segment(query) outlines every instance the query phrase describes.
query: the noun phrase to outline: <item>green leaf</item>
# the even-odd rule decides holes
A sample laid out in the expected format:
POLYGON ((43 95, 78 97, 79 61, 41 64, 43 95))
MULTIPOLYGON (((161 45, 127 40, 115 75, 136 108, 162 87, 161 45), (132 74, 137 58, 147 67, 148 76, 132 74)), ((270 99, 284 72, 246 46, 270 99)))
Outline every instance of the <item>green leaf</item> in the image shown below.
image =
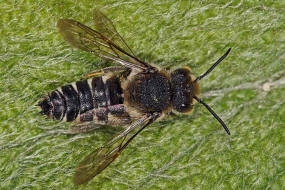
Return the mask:
POLYGON ((14 1, 9 0, 0 2, 0 136, 0 189, 146 189, 285 189, 285 100, 284 96, 285 90, 285 0, 253 1, 234 0, 230 1, 159 1, 122 1, 116 0, 100 1, 14 1), (232 50, 228 57, 208 76, 200 82, 201 98, 210 105, 228 126, 232 134, 228 136, 220 125, 203 106, 196 104, 192 114, 166 118, 151 125, 131 143, 118 159, 88 184, 75 188, 72 181, 73 170, 79 162, 120 130, 109 127, 92 133, 76 135, 66 135, 70 124, 47 120, 39 114, 35 105, 39 99, 59 86, 78 80, 83 75, 96 69, 112 65, 89 54, 70 47, 57 32, 56 21, 61 18, 73 18, 93 28, 92 12, 95 7, 99 7, 115 24, 119 32, 141 59, 159 66, 176 68, 187 66, 191 68, 195 76, 202 74, 231 46, 232 50))

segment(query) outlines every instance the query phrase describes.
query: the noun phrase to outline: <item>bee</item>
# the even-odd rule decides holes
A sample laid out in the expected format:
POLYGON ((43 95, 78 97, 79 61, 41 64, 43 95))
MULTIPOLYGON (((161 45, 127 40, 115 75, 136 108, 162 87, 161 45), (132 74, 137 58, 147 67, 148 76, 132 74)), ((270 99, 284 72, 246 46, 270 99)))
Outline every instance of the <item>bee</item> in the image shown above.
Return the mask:
POLYGON ((153 122, 171 113, 176 113, 189 114, 193 109, 195 102, 202 104, 219 122, 229 135, 231 134, 226 125, 218 115, 204 102, 199 97, 200 92, 198 82, 210 73, 230 52, 231 48, 221 57, 203 74, 195 79, 190 68, 186 67, 180 68, 170 71, 145 62, 136 57, 133 52, 116 30, 111 20, 104 15, 100 10, 95 9, 94 14, 94 20, 96 31, 74 20, 68 19, 62 19, 58 20, 57 25, 60 33, 66 41, 75 47, 93 54, 105 60, 114 62, 121 65, 104 68, 87 74, 84 79, 68 85, 63 86, 49 93, 46 97, 39 101, 38 106, 42 107, 40 113, 52 119, 73 122, 75 123, 71 128, 71 132, 78 133, 91 131, 102 125, 115 126, 124 126, 123 130, 85 158, 78 166, 75 170, 74 179, 74 183, 78 185, 87 182, 100 173, 115 160, 134 138, 153 122))

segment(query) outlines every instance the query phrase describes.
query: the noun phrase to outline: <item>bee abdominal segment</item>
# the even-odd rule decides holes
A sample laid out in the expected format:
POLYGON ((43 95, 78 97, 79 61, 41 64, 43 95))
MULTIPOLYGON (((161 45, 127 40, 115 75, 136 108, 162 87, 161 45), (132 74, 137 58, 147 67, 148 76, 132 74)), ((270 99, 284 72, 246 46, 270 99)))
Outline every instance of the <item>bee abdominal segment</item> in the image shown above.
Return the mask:
POLYGON ((94 108, 93 102, 93 98, 91 90, 89 84, 87 80, 82 80, 84 81, 80 81, 76 82, 76 86, 77 88, 78 94, 80 105, 80 113, 83 113, 94 108))
MULTIPOLYGON (((71 121, 75 120, 79 112, 80 106, 80 104, 78 94, 72 85, 67 85, 62 87, 61 87, 63 94, 64 99, 66 103, 66 121, 71 121)), ((56 111, 56 107, 54 107, 54 111, 56 111)))
POLYGON ((64 98, 62 93, 60 91, 56 90, 56 91, 51 92, 49 97, 51 101, 52 109, 53 107, 52 112, 53 118, 60 120, 65 116, 66 110, 66 102, 64 98))

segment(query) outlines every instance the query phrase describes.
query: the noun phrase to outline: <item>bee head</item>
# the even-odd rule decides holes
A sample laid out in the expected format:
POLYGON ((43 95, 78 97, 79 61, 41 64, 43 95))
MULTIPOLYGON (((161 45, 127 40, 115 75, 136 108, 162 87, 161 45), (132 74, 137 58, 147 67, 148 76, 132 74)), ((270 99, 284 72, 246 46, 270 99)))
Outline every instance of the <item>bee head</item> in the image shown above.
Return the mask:
POLYGON ((43 115, 47 115, 49 117, 51 114, 52 109, 52 105, 49 97, 46 97, 40 101, 39 102, 37 105, 38 106, 42 109, 41 110, 39 113, 43 115))
POLYGON ((201 80, 202 79, 210 73, 215 67, 221 63, 223 59, 227 57, 227 56, 231 50, 231 48, 229 48, 226 53, 215 62, 206 72, 195 79, 191 72, 190 68, 183 68, 175 70, 171 73, 171 85, 173 97, 172 96, 172 101, 173 109, 179 112, 184 113, 190 113, 190 112, 193 108, 194 100, 203 105, 220 123, 227 133, 230 136, 230 132, 226 125, 222 120, 212 109, 212 108, 200 99, 198 98, 199 94, 199 87, 197 81, 201 80))
POLYGON ((192 111, 194 103, 194 96, 199 96, 199 88, 198 83, 194 82, 195 81, 194 77, 191 72, 190 68, 186 67, 184 68, 180 68, 175 70, 171 72, 171 76, 170 77, 172 93, 172 105, 174 110, 181 113, 189 113, 192 111))

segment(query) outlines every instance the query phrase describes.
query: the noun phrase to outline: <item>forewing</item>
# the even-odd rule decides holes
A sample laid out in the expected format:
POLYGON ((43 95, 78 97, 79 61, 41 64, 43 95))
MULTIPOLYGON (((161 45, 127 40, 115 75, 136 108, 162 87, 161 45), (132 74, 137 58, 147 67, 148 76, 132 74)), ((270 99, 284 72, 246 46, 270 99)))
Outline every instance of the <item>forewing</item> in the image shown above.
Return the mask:
POLYGON ((93 18, 94 18, 94 22, 96 29, 96 30, 102 34, 114 43, 123 49, 129 54, 133 56, 135 56, 134 52, 131 49, 117 31, 112 21, 106 16, 98 9, 94 9, 93 18))
POLYGON ((74 174, 74 183, 78 185, 82 184, 87 182, 97 175, 102 171, 116 159, 120 154, 136 135, 140 133, 143 129, 153 121, 153 116, 145 116, 140 119, 134 122, 119 134, 115 136, 108 142, 98 149, 86 157, 84 161, 80 163, 74 174))
POLYGON ((59 28, 59 32, 61 33, 65 40, 75 47, 76 47, 85 51, 93 53, 98 56, 104 59, 110 60, 118 63, 124 66, 141 70, 145 70, 149 65, 141 62, 136 58, 125 51, 118 45, 112 42, 110 39, 99 32, 88 27, 74 20, 70 19, 60 19, 57 23, 57 27, 59 28))

